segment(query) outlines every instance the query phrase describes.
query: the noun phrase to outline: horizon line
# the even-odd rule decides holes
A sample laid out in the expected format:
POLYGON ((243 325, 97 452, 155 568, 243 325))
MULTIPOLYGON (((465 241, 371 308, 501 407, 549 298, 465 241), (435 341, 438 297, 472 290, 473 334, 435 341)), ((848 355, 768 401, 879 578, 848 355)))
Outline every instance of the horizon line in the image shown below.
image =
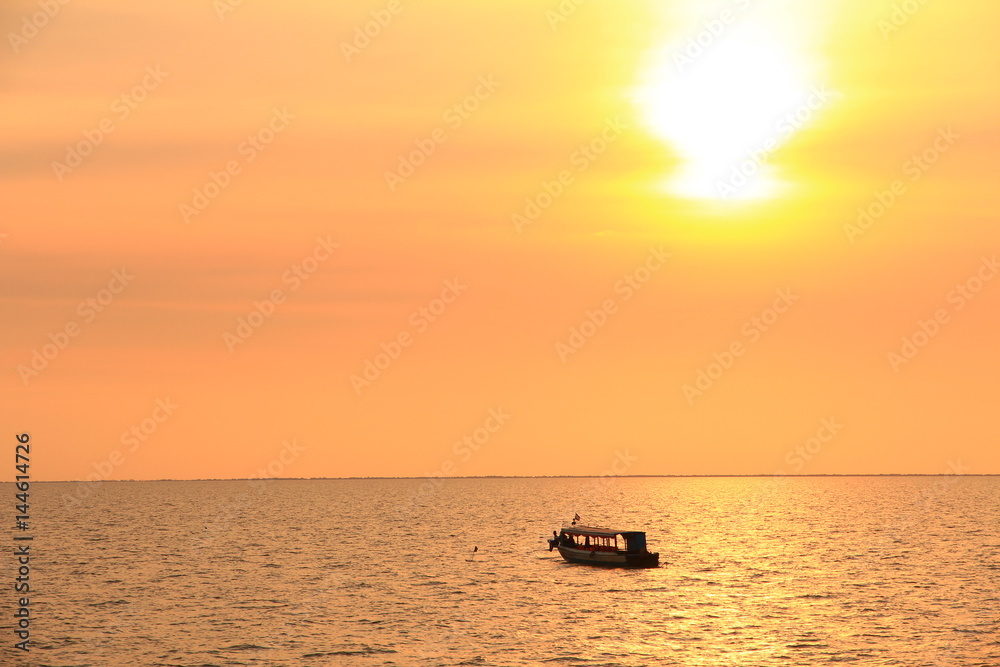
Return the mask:
MULTIPOLYGON (((173 478, 111 480, 107 479, 91 480, 85 479, 63 480, 26 480, 32 483, 89 483, 120 482, 193 482, 216 481, 280 481, 385 480, 407 479, 414 480, 462 479, 586 479, 649 478, 760 478, 857 477, 999 477, 1000 473, 831 473, 779 475, 771 474, 749 474, 625 475, 493 475, 383 476, 313 477, 286 477, 210 478, 177 479, 173 478)), ((3 483, 16 483, 12 481, 3 483)))

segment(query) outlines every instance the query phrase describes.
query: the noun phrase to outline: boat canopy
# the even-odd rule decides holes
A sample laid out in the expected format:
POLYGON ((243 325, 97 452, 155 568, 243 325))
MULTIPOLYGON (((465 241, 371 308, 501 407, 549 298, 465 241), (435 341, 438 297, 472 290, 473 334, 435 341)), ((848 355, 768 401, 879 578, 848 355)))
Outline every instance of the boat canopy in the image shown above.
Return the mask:
POLYGON ((601 528, 578 525, 574 526, 564 526, 561 530, 565 533, 596 536, 611 537, 618 535, 624 535, 623 531, 601 528))
POLYGON ((646 537, 644 532, 627 532, 622 534, 626 542, 626 551, 630 553, 642 553, 646 551, 646 537))
POLYGON ((564 534, 613 538, 618 535, 622 536, 626 543, 626 551, 630 553, 641 553, 646 551, 646 536, 644 532, 640 531, 626 531, 577 525, 575 526, 565 526, 561 529, 564 534))

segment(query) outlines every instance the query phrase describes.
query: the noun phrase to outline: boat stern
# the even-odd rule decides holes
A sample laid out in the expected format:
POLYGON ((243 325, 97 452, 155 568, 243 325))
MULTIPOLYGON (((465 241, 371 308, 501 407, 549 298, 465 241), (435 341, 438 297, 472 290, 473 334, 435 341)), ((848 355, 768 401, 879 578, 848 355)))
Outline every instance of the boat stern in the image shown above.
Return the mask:
POLYGON ((629 567, 644 568, 652 568, 659 567, 659 553, 643 552, 645 553, 630 553, 626 554, 626 565, 629 567))

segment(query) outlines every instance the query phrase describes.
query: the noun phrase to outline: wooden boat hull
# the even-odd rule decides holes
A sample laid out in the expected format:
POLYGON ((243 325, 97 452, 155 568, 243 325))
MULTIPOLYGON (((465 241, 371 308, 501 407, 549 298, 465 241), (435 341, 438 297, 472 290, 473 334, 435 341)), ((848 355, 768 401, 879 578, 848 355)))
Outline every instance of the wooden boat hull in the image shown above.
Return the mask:
POLYGON ((622 551, 600 551, 584 549, 580 549, 559 545, 557 548, 564 559, 569 562, 596 566, 638 568, 651 568, 659 566, 659 554, 646 552, 642 553, 629 553, 622 551))

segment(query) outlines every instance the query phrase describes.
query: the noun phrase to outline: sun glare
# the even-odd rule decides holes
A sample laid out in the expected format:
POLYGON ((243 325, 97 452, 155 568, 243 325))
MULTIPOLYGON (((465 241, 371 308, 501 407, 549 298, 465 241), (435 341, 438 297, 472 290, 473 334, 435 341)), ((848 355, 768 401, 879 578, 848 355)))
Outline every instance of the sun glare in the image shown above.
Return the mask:
POLYGON ((706 29, 698 35, 670 45, 656 53, 636 94, 640 111, 652 133, 670 144, 684 163, 665 185, 673 194, 688 198, 734 200, 770 198, 779 193, 785 184, 769 159, 789 138, 808 124, 826 101, 823 91, 819 89, 801 55, 782 42, 780 34, 759 24, 725 25, 716 35, 706 29))

